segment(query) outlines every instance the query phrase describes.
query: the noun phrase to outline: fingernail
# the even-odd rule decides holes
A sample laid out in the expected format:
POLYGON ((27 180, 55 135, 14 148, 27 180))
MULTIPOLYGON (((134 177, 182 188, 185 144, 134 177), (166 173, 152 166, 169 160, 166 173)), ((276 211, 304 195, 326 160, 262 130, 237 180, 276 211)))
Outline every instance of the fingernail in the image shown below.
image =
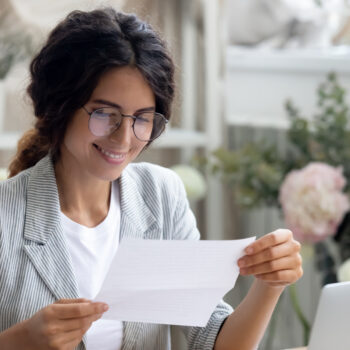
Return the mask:
POLYGON ((109 307, 106 303, 103 307, 103 310, 106 311, 110 308, 109 307))

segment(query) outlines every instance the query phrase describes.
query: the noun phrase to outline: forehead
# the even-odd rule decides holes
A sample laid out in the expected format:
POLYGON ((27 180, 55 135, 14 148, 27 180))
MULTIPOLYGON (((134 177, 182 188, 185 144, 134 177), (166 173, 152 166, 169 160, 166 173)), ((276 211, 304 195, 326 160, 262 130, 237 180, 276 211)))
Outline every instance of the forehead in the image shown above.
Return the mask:
POLYGON ((135 109, 155 106, 155 96, 150 86, 140 71, 135 67, 122 67, 114 68, 105 73, 100 79, 90 98, 92 100, 96 100, 101 99, 116 103, 117 104, 124 108, 133 108, 135 109))

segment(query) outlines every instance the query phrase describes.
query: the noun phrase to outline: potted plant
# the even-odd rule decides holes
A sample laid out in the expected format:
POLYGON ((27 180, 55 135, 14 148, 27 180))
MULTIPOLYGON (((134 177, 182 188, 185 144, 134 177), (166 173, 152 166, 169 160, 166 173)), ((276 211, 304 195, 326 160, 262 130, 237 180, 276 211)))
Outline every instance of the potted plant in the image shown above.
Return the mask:
MULTIPOLYGON (((350 111, 345 99, 346 91, 339 85, 336 74, 330 73, 324 83, 320 85, 317 91, 318 99, 318 112, 310 119, 304 117, 291 101, 286 102, 286 108, 290 121, 290 126, 286 133, 288 148, 281 154, 274 145, 264 139, 259 142, 250 143, 237 150, 218 149, 203 162, 223 178, 232 189, 235 201, 240 207, 249 208, 261 206, 273 206, 278 207, 286 223, 301 242, 310 244, 315 252, 315 262, 322 277, 322 284, 332 283, 350 276, 350 215, 349 211, 350 171, 350 132, 348 127, 350 120, 350 111), (337 257, 333 256, 328 245, 330 239, 336 243, 338 250, 337 257), (340 269, 336 262, 342 264, 340 269)), ((291 287, 292 303, 304 329, 304 340, 306 345, 310 327, 298 303, 295 287, 291 287)))

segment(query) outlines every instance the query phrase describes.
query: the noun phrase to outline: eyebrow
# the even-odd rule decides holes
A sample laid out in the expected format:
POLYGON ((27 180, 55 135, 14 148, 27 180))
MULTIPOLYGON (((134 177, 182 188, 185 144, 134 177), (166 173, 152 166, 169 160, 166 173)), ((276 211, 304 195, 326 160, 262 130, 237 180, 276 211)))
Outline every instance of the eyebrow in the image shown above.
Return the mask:
MULTIPOLYGON (((123 108, 119 105, 110 101, 105 100, 101 99, 97 99, 92 101, 94 103, 102 104, 119 109, 121 109, 123 108)), ((155 107, 151 106, 153 107, 147 107, 136 110, 134 113, 139 112, 155 111, 155 107)))

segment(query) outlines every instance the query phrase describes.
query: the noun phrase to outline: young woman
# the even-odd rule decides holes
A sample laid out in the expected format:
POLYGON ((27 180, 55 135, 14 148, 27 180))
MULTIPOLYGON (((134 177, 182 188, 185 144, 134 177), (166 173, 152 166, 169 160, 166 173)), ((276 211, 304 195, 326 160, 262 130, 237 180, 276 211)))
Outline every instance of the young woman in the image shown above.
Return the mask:
MULTIPOLYGON (((163 131, 170 116, 170 108, 174 93, 174 67, 163 42, 150 26, 133 15, 118 13, 109 8, 90 12, 76 11, 68 15, 51 33, 46 44, 33 60, 30 67, 31 79, 28 92, 33 102, 36 121, 34 129, 25 134, 19 144, 17 155, 10 166, 10 179, 0 184, 0 346, 1 350, 16 349, 131 349, 160 350, 170 349, 169 326, 146 324, 104 320, 100 318, 109 306, 92 300, 97 294, 120 241, 126 237, 145 239, 200 239, 194 217, 189 208, 181 181, 170 170, 146 163, 130 163, 163 131)), ((229 305, 220 301, 206 327, 184 327, 189 349, 229 349, 250 350, 255 349, 263 334, 277 301, 285 286, 296 281, 302 274, 299 246, 289 230, 278 230, 261 238, 249 246, 239 263, 241 274, 256 276, 250 292, 233 313, 229 305)))

